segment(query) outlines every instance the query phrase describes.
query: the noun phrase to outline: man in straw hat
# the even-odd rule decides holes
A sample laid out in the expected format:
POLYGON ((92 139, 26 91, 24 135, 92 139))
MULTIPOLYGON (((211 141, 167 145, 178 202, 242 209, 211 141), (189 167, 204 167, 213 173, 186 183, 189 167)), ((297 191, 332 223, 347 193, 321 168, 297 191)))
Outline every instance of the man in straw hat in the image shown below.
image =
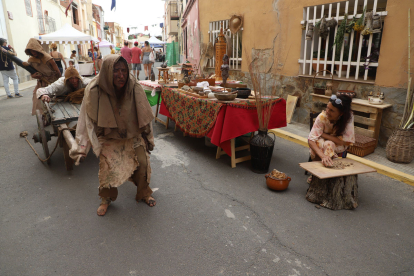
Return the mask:
POLYGON ((44 102, 50 102, 52 97, 61 96, 65 96, 72 92, 78 91, 85 88, 91 81, 91 79, 84 78, 80 76, 77 70, 73 67, 70 67, 65 71, 65 75, 52 84, 48 86, 43 88, 39 88, 36 93, 36 97, 44 102))
POLYGON ((96 156, 100 157, 99 170, 99 194, 101 202, 96 214, 104 216, 111 202, 116 200, 118 193, 118 187, 128 180, 134 183, 137 187, 137 193, 135 199, 139 201, 143 200, 152 208, 156 203, 152 196, 152 191, 149 186, 151 173, 149 153, 154 147, 154 141, 151 122, 154 118, 153 114, 143 89, 136 79, 129 72, 127 61, 121 55, 108 55, 103 60, 102 69, 99 75, 95 77, 85 90, 85 94, 82 104, 76 132, 76 146, 70 150, 70 155, 78 164, 87 154, 91 146, 96 156))

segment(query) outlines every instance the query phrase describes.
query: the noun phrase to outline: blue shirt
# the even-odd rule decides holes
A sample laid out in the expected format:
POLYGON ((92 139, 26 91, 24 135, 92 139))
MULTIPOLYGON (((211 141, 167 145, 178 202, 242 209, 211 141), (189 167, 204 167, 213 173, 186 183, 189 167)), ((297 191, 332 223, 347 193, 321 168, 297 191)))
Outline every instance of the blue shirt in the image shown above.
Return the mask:
MULTIPOLYGON (((0 61, 0 71, 7 71, 14 70, 14 67, 12 62, 10 58, 7 58, 7 57, 2 51, 1 56, 2 54, 0 61), (3 60, 6 61, 7 59, 8 64, 6 68, 5 63, 3 60)), ((6 46, 2 46, 2 48, 6 49, 8 52, 10 49, 10 48, 6 46)))

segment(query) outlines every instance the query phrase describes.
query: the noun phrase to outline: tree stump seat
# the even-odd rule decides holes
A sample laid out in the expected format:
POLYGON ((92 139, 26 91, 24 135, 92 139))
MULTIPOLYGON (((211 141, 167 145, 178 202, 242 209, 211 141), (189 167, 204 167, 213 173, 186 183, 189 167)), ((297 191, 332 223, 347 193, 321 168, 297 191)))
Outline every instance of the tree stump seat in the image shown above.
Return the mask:
POLYGON ((331 178, 321 179, 313 175, 312 180, 306 194, 306 199, 310 202, 314 203, 326 208, 333 210, 347 209, 351 210, 358 207, 358 186, 357 182, 358 176, 356 175, 350 175, 331 178))

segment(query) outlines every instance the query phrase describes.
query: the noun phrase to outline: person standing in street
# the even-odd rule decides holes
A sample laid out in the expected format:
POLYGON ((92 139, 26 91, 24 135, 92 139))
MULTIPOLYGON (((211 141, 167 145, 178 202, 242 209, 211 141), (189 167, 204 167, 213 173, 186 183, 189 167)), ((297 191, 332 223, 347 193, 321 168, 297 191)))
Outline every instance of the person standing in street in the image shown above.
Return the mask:
POLYGON ((150 60, 150 54, 154 52, 150 46, 148 41, 145 41, 145 45, 143 49, 142 50, 141 58, 142 62, 142 64, 144 64, 145 80, 146 80, 150 79, 151 75, 151 69, 152 63, 150 60))
POLYGON ((115 48, 114 50, 112 45, 109 46, 109 47, 111 51, 111 54, 115 54, 116 53, 115 48))
POLYGON ((128 46, 128 42, 126 41, 124 42, 124 46, 125 47, 121 48, 121 54, 123 58, 127 61, 129 70, 130 72, 132 69, 132 52, 130 48, 128 46))
POLYGON ((64 63, 65 69, 65 70, 67 69, 67 65, 65 60, 63 56, 60 52, 57 51, 57 45, 56 43, 52 43, 51 46, 50 46, 53 51, 52 51, 51 55, 53 58, 55 62, 58 67, 61 74, 63 74, 63 69, 62 62, 64 63))
POLYGON ((138 42, 136 41, 134 42, 134 46, 131 50, 132 54, 132 68, 134 77, 136 77, 138 81, 141 68, 141 50, 138 46, 138 42))
POLYGON ((144 201, 149 207, 154 207, 157 203, 152 196, 153 190, 149 187, 151 175, 150 153, 154 148, 154 140, 152 127, 153 113, 143 89, 136 79, 129 73, 127 61, 120 55, 108 55, 103 59, 102 71, 89 84, 86 88, 78 120, 76 131, 76 143, 70 151, 70 157, 74 160, 76 165, 85 158, 91 147, 96 156, 100 158, 99 167, 99 194, 101 202, 96 214, 100 216, 105 215, 110 204, 118 198, 118 187, 128 180, 134 183, 137 188, 135 201, 144 201))
POLYGON ((0 43, 2 50, 1 54, 0 71, 2 75, 3 79, 4 86, 7 96, 8 99, 14 98, 13 97, 10 92, 9 85, 9 79, 10 77, 13 81, 14 89, 15 93, 15 97, 21 97, 23 96, 19 93, 18 82, 18 77, 16 73, 16 71, 12 62, 12 61, 3 53, 8 52, 12 55, 17 56, 12 46, 7 46, 7 40, 0 38, 0 43))

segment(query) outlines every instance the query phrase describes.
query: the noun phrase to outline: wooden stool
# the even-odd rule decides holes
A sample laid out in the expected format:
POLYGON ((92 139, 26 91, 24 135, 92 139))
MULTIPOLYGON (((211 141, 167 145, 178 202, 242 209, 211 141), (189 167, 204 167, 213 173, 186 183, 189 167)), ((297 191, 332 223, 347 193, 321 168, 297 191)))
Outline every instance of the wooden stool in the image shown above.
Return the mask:
POLYGON ((161 79, 162 79, 164 83, 165 84, 169 83, 170 77, 169 78, 169 73, 170 67, 165 68, 157 67, 159 73, 158 76, 158 81, 159 83, 161 79))
POLYGON ((306 199, 310 202, 318 204, 323 207, 333 210, 348 209, 354 209, 358 207, 358 192, 357 175, 365 173, 376 172, 375 169, 353 160, 347 159, 340 159, 340 162, 351 165, 341 169, 334 169, 324 167, 321 161, 317 161, 302 163, 299 164, 301 167, 312 174, 312 180, 306 194, 306 199))

